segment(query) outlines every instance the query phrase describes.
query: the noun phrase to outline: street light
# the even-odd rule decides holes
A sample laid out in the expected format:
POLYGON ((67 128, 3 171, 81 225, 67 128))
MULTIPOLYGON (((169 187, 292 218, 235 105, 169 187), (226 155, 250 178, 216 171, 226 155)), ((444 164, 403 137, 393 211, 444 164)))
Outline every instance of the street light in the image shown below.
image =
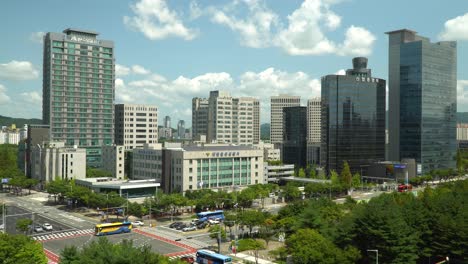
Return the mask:
POLYGON ((376 264, 378 264, 378 249, 367 249, 368 252, 375 252, 376 256, 376 264))

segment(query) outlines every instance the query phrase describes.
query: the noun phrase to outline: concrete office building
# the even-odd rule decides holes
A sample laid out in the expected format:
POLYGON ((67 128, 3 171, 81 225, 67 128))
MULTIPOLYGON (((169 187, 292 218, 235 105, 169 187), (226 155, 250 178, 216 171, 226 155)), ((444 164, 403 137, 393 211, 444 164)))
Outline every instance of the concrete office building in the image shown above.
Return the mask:
POLYGON ((185 121, 183 120, 179 120, 178 124, 177 125, 177 139, 184 139, 185 137, 185 121))
POLYGON ((283 135, 282 152, 283 156, 282 161, 286 164, 295 164, 297 171, 300 168, 304 168, 308 165, 306 161, 307 155, 307 107, 297 106, 295 107, 287 107, 283 108, 283 135))
POLYGON ((50 130, 50 126, 48 125, 39 125, 35 124, 33 125, 29 125, 28 128, 28 136, 26 140, 26 152, 24 157, 25 161, 26 172, 25 172, 28 177, 32 177, 31 174, 31 162, 32 150, 34 146, 41 145, 45 142, 49 142, 50 130))
POLYGON ((112 173, 112 177, 119 179, 125 179, 125 151, 124 146, 114 145, 110 146, 103 146, 102 155, 102 169, 103 169, 112 173))
POLYGON ((468 124, 460 123, 458 123, 457 126, 457 130, 456 137, 458 141, 468 141, 468 124))
POLYGON ((92 178, 80 179, 76 181, 77 185, 85 187, 91 190, 96 193, 105 193, 114 192, 118 194, 122 197, 129 198, 139 198, 148 197, 154 195, 161 183, 158 183, 154 180, 121 180, 113 178, 108 178, 104 177, 102 178, 92 178))
POLYGON ((431 43, 428 38, 417 35, 414 31, 403 29, 387 32, 389 39, 389 140, 389 160, 396 161, 406 158, 415 159, 417 164, 422 167, 422 173, 441 168, 455 168, 455 158, 457 146, 456 139, 457 85, 457 44, 453 41, 446 41, 431 43))
POLYGON ((101 160, 101 146, 114 144, 114 114, 113 107, 115 95, 115 67, 114 46, 113 41, 97 39, 98 33, 93 31, 88 31, 69 28, 63 31, 64 34, 49 32, 44 39, 43 62, 43 120, 44 124, 50 125, 50 139, 54 141, 64 141, 69 146, 77 145, 87 149, 88 166, 100 166, 101 160))
POLYGON ((172 139, 173 135, 172 137, 172 128, 159 127, 161 128, 159 128, 158 137, 160 139, 172 139))
POLYGON ((278 147, 281 147, 281 143, 283 142, 283 108, 288 107, 300 106, 300 96, 280 95, 278 96, 272 96, 270 100, 271 104, 271 111, 270 115, 271 119, 270 124, 270 142, 274 144, 278 147))
POLYGON ((326 167, 327 174, 333 169, 340 174, 344 161, 348 162, 352 173, 359 172, 362 165, 368 165, 377 161, 385 161, 385 92, 386 84, 385 80, 373 77, 370 69, 367 69, 367 58, 359 57, 353 59, 353 69, 346 70, 346 75, 329 75, 322 77, 321 88, 322 111, 321 120, 322 125, 321 134, 321 165, 326 167))
POLYGON ((168 192, 179 191, 184 192, 189 190, 212 189, 228 189, 234 186, 245 186, 253 184, 264 184, 263 161, 263 151, 252 146, 242 146, 211 144, 206 144, 201 146, 187 146, 179 148, 168 148, 165 150, 164 171, 164 181, 168 188, 164 190, 168 192))
POLYGON ((33 146, 31 156, 31 177, 39 180, 41 187, 44 188, 47 183, 56 179, 56 177, 65 180, 78 179, 82 179, 86 178, 86 150, 81 148, 73 147, 67 147, 64 142, 50 141, 52 142, 44 142, 41 144, 33 146))
POLYGON ((0 144, 11 144, 18 145, 18 144, 20 140, 20 133, 15 131, 0 131, 0 144))
POLYGON ((145 144, 152 144, 158 142, 158 110, 156 106, 149 105, 129 104, 115 104, 115 125, 116 129, 115 134, 115 141, 117 145, 123 145, 127 151, 142 146, 145 144))
POLYGON ((320 155, 321 133, 321 101, 320 97, 317 98, 309 99, 307 103, 307 164, 311 164, 320 165, 320 155))
POLYGON ((267 183, 273 182, 277 183, 283 177, 293 177, 295 172, 294 164, 273 165, 269 165, 265 161, 264 166, 264 182, 267 183))
MULTIPOLYGON (((208 142, 229 143, 243 145, 251 145, 260 141, 260 134, 259 130, 260 126, 259 113, 259 103, 257 99, 248 97, 234 98, 226 91, 211 91, 208 101, 207 139, 208 142)), ((204 122, 202 121, 198 122, 195 117, 195 124, 204 122)), ((197 136, 202 133, 197 132, 197 136)))
POLYGON ((198 98, 198 97, 192 99, 192 138, 194 139, 198 138, 203 135, 206 136, 208 132, 207 128, 208 124, 208 110, 209 102, 207 98, 198 98))
POLYGON ((281 154, 280 156, 281 150, 274 147, 274 144, 261 142, 259 144, 255 144, 255 148, 256 147, 263 150, 264 154, 264 161, 279 161, 281 158, 281 154))
POLYGON ((156 180, 156 182, 161 183, 162 179, 162 144, 145 144, 140 148, 133 149, 132 160, 132 179, 136 180, 140 180, 151 179, 156 180))

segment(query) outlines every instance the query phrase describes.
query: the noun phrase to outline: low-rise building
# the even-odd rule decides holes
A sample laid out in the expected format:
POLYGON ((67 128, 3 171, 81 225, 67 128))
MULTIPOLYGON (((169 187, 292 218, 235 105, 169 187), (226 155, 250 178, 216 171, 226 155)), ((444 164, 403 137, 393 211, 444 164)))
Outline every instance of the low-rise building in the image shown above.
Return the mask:
POLYGON ((61 179, 82 179, 86 178, 86 149, 78 148, 76 146, 72 147, 65 147, 65 142, 61 141, 52 141, 50 142, 45 142, 40 145, 33 146, 31 160, 31 177, 39 180, 42 187, 48 182, 55 180, 57 177, 61 179))
POLYGON ((271 165, 269 165, 266 161, 264 164, 264 182, 278 182, 281 178, 286 177, 290 177, 294 176, 294 164, 271 165))
POLYGON ((102 146, 102 168, 107 171, 111 172, 113 177, 120 179, 124 179, 125 175, 125 151, 124 146, 120 145, 112 145, 108 146, 102 146))
POLYGON ((276 148, 275 148, 274 144, 261 142, 260 143, 255 145, 257 147, 263 150, 264 156, 264 161, 279 161, 281 158, 281 153, 280 149, 276 148))
POLYGON ((145 180, 149 179, 156 180, 159 184, 162 180, 162 144, 144 144, 143 147, 134 149, 132 156, 132 179, 137 180, 145 180))
POLYGON ((16 131, 10 131, 6 130, 4 131, 0 131, 0 144, 11 144, 18 145, 20 140, 20 133, 16 131))
POLYGON ((102 193, 117 192, 120 196, 129 198, 144 197, 154 195, 160 185, 154 180, 120 180, 113 178, 102 177, 104 178, 93 178, 79 179, 74 182, 80 186, 86 187, 98 193, 102 193))

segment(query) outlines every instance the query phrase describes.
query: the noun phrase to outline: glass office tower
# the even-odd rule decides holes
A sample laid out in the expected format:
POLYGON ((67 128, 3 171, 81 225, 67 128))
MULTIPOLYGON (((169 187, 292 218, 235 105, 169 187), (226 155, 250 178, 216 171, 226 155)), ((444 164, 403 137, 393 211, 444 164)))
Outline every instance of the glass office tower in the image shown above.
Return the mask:
POLYGON ((294 107, 287 107, 283 108, 283 142, 282 147, 283 157, 282 161, 286 164, 294 164, 297 170, 300 168, 305 168, 307 164, 306 162, 307 154, 307 107, 296 106, 294 107))
POLYGON ((414 158, 421 169, 419 173, 426 173, 434 169, 443 168, 455 168, 456 144, 456 115, 457 103, 456 96, 457 68, 457 57, 456 42, 450 41, 431 43, 427 38, 416 35, 414 31, 405 29, 387 32, 389 39, 389 159, 396 161, 407 158, 414 158))
POLYGON ((353 69, 347 70, 345 75, 328 75, 322 78, 322 89, 321 93, 322 103, 321 115, 322 119, 321 140, 321 164, 325 166, 328 173, 333 169, 340 174, 344 161, 348 162, 353 173, 357 172, 361 173, 361 166, 385 160, 385 101, 386 97, 385 90, 386 84, 385 80, 372 77, 371 70, 367 68, 367 58, 359 57, 353 59, 353 69))
POLYGON ((50 125, 50 140, 65 141, 68 146, 76 145, 87 149, 87 166, 99 166, 101 161, 101 145, 112 145, 114 136, 114 118, 113 107, 115 95, 115 72, 114 46, 112 41, 97 39, 98 32, 79 30, 70 28, 63 31, 64 34, 56 33, 47 33, 44 39, 43 78, 43 123, 50 125))

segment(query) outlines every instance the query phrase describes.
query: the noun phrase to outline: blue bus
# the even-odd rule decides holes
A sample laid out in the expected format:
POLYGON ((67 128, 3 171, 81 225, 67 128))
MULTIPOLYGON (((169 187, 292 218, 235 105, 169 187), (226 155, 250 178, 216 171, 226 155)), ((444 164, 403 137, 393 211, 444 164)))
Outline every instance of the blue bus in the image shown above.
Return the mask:
POLYGON ((226 256, 207 250, 198 250, 196 254, 196 262, 202 264, 230 264, 233 262, 232 261, 231 257, 226 256))
POLYGON ((206 221, 209 219, 217 219, 224 220, 224 211, 222 210, 219 210, 215 211, 210 211, 197 213, 197 217, 198 217, 200 221, 206 221))
POLYGON ((129 222, 116 222, 114 223, 109 223, 97 224, 95 227, 95 235, 98 236, 110 235, 113 234, 126 233, 130 232, 132 228, 132 224, 129 222))

